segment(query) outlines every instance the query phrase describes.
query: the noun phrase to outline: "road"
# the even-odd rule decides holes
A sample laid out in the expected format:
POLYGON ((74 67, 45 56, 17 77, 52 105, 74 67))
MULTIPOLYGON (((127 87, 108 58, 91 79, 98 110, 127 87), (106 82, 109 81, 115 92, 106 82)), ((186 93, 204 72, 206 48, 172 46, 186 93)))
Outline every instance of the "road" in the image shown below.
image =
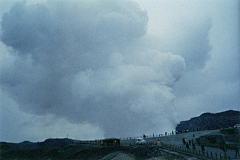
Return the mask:
MULTIPOLYGON (((161 136, 155 136, 153 137, 145 138, 146 142, 150 143, 156 143, 158 139, 163 143, 181 147, 184 147, 185 149, 185 145, 182 143, 182 139, 184 138, 188 141, 190 139, 199 137, 204 135, 213 134, 218 134, 221 132, 218 130, 211 130, 207 131, 203 131, 184 133, 175 135, 161 136), (194 138, 193 136, 194 133, 194 138)), ((212 151, 212 153, 214 157, 216 152, 217 154, 218 155, 224 155, 224 152, 220 148, 210 147, 205 146, 205 151, 208 151, 209 155, 212 151)), ((231 157, 231 159, 240 159, 240 158, 235 158, 235 150, 231 149, 228 149, 226 153, 227 155, 231 157)), ((127 143, 133 145, 134 145, 135 141, 135 139, 129 139, 127 140, 121 140, 121 142, 122 144, 127 143)), ((201 146, 197 145, 196 146, 196 150, 200 150, 201 152, 201 146)), ((192 148, 191 144, 190 147, 191 148, 192 148)))

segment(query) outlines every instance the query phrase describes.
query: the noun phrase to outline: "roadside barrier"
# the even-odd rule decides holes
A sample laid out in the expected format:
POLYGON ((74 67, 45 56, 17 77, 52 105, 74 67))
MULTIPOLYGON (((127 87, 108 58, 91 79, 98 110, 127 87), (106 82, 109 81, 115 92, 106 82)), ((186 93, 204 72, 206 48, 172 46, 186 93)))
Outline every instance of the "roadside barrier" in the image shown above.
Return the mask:
POLYGON ((71 143, 73 144, 93 144, 94 142, 94 140, 81 140, 77 141, 71 143))
MULTIPOLYGON (((202 151, 199 149, 185 148, 187 147, 180 146, 169 144, 164 143, 160 142, 161 143, 153 142, 149 142, 146 144, 151 145, 159 145, 167 149, 182 153, 203 158, 207 159, 222 160, 230 160, 231 158, 230 156, 224 155, 220 153, 206 151, 202 151)), ((124 146, 128 146, 132 144, 128 143, 123 143, 120 145, 124 146)))
MULTIPOLYGON (((231 157, 226 155, 226 154, 219 153, 206 151, 202 151, 199 149, 186 148, 186 147, 169 144, 158 141, 156 142, 147 142, 147 145, 158 145, 170 150, 176 151, 177 152, 181 152, 187 154, 204 158, 208 159, 221 160, 230 160, 231 158, 231 157)), ((96 141, 78 141, 72 143, 74 144, 87 144, 100 145, 99 140, 94 140, 96 141)), ((121 146, 128 146, 133 145, 135 144, 125 142, 127 143, 121 143, 121 146)), ((140 137, 129 137, 126 139, 133 139, 140 138, 140 137)))
POLYGON ((169 149, 182 152, 193 155, 199 156, 205 158, 217 160, 230 160, 231 158, 229 155, 228 157, 225 153, 224 155, 220 153, 216 153, 215 151, 215 153, 207 151, 202 151, 199 149, 193 149, 180 146, 173 145, 164 143, 162 143, 162 147, 163 146, 169 149))
MULTIPOLYGON (((221 153, 212 152, 208 151, 201 151, 200 149, 196 149, 188 148, 180 146, 175 146, 170 144, 166 144, 161 142, 160 146, 161 145, 164 147, 170 148, 170 149, 182 152, 189 154, 198 156, 204 158, 218 160, 226 160, 235 159, 235 157, 231 157, 225 154, 221 153)), ((165 132, 165 134, 153 134, 140 136, 134 137, 121 138, 121 140, 134 140, 138 138, 151 138, 164 137, 179 134, 184 133, 186 132, 177 133, 171 132, 169 133, 165 132)), ((148 145, 159 145, 159 143, 155 142, 157 143, 151 142, 147 142, 148 145)), ((133 145, 132 143, 123 143, 120 145, 126 146, 133 145)), ((234 149, 235 146, 230 146, 229 144, 228 148, 234 149)), ((213 145, 209 147, 218 147, 215 145, 213 145)))
POLYGON ((119 138, 122 140, 127 140, 141 138, 150 138, 161 137, 165 136, 176 135, 172 132, 168 133, 167 132, 164 134, 154 134, 139 136, 133 137, 119 138))

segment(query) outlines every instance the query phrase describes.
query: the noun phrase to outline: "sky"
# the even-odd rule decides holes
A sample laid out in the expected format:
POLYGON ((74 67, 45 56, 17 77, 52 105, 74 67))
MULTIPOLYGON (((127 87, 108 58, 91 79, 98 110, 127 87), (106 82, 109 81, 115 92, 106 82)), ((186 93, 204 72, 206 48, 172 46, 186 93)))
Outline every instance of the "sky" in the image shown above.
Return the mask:
POLYGON ((205 112, 215 113, 228 110, 240 110, 240 91, 239 80, 240 76, 239 63, 239 0, 190 0, 121 0, 40 0, 34 1, 0 0, 0 99, 0 141, 19 142, 27 140, 36 142, 51 138, 98 139, 109 137, 123 137, 140 136, 144 134, 157 134, 174 131, 176 126, 180 122, 200 115, 205 112))

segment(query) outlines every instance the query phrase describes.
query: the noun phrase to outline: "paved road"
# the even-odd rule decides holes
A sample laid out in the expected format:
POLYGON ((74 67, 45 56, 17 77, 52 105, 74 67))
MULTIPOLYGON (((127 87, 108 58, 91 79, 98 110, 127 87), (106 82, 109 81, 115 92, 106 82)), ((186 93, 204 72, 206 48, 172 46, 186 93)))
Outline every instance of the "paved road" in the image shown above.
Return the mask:
MULTIPOLYGON (((145 138, 146 142, 157 142, 158 139, 162 142, 166 144, 171 144, 176 146, 185 147, 185 145, 183 145, 182 140, 184 137, 188 142, 189 138, 191 140, 193 137, 193 133, 195 136, 194 138, 205 135, 210 134, 215 134, 220 133, 219 130, 211 130, 209 131, 202 131, 185 133, 181 134, 164 136, 159 137, 159 136, 147 138, 145 138)), ((208 151, 208 153, 212 152, 215 157, 215 153, 219 154, 224 155, 224 152, 220 148, 210 147, 205 146, 205 151, 208 151)), ((235 158, 235 151, 236 150, 228 149, 226 153, 227 155, 231 157, 231 159, 240 159, 240 158, 235 158)), ((123 140, 122 143, 129 143, 133 145, 135 143, 135 139, 130 139, 128 140, 123 140)), ((196 149, 199 150, 201 150, 201 146, 197 145, 196 144, 196 149)), ((191 148, 192 148, 191 144, 190 147, 191 148)))

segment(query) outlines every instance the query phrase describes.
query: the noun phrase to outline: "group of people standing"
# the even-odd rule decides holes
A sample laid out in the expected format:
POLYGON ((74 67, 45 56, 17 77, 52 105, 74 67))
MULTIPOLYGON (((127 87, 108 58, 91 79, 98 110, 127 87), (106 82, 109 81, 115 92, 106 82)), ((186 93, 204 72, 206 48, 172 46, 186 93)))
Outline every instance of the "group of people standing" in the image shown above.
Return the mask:
POLYGON ((190 140, 189 138, 188 142, 184 137, 182 140, 183 143, 186 147, 188 150, 190 147, 191 145, 193 150, 194 149, 195 151, 196 148, 193 138, 190 140))
MULTIPOLYGON (((185 138, 182 139, 183 145, 185 145, 187 149, 190 149, 190 146, 192 146, 192 149, 195 150, 196 148, 195 143, 192 137, 191 141, 189 138, 188 142, 185 138)), ((227 150, 227 146, 224 140, 219 146, 219 148, 223 150, 224 151, 224 155, 226 155, 227 150)), ((235 147, 235 157, 240 157, 239 152, 239 148, 237 144, 235 147)), ((205 149, 205 147, 202 143, 201 146, 201 150, 204 155, 205 149)))

